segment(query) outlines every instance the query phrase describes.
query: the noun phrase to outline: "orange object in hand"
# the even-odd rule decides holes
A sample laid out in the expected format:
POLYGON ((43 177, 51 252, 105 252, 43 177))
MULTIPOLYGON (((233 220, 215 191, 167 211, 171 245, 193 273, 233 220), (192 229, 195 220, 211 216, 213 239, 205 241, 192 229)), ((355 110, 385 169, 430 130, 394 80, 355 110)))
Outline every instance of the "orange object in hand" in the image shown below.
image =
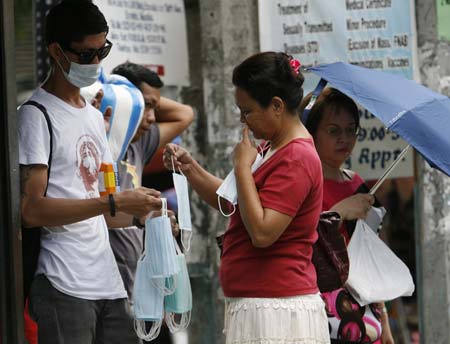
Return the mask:
POLYGON ((113 163, 104 163, 102 162, 99 173, 99 191, 101 196, 107 195, 115 192, 119 191, 118 184, 116 176, 116 172, 113 163))

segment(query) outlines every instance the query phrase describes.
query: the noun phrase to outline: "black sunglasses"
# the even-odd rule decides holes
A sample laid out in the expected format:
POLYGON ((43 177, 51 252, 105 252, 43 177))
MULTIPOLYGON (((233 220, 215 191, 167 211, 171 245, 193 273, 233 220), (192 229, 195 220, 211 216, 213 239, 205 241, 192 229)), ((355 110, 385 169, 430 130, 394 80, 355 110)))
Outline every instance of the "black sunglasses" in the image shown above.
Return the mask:
POLYGON ((78 56, 80 64, 90 64, 94 59, 97 56, 99 60, 101 60, 105 58, 109 53, 111 49, 113 44, 107 38, 105 46, 102 47, 98 49, 87 49, 80 52, 73 49, 69 47, 64 47, 63 49, 72 53, 78 56))

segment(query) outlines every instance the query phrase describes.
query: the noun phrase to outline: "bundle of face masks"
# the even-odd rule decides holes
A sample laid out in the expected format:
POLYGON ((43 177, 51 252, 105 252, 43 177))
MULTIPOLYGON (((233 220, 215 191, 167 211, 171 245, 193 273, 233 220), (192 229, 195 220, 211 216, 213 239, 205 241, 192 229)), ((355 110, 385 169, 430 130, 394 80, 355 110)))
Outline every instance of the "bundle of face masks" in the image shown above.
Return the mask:
POLYGON ((167 212, 167 200, 162 197, 162 216, 148 219, 145 228, 145 247, 144 252, 138 262, 134 287, 134 306, 135 328, 138 337, 148 341, 155 339, 159 334, 164 314, 169 328, 173 332, 186 328, 189 323, 192 306, 192 293, 185 258, 172 235, 171 224, 167 212), (180 314, 180 323, 175 323, 175 314, 180 314))

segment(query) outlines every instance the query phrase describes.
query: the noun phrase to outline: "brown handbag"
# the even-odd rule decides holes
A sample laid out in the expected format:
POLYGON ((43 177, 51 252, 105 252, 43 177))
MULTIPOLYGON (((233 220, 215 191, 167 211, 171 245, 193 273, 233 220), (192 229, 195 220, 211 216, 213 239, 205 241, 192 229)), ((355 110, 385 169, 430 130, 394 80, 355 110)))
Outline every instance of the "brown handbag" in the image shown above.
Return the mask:
POLYGON ((343 236, 339 233, 340 219, 339 213, 333 212, 322 212, 320 216, 319 224, 317 229, 318 233, 318 239, 313 248, 313 252, 312 261, 315 266, 317 275, 317 282, 320 292, 326 292, 334 290, 342 287, 345 283, 348 277, 349 269, 349 262, 346 245, 343 236))

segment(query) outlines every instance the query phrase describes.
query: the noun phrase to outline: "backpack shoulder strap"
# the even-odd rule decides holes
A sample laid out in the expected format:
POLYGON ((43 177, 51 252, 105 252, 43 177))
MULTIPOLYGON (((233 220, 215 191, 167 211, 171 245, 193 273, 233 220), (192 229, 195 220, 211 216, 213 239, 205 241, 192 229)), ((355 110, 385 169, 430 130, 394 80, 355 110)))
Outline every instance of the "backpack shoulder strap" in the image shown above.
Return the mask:
POLYGON ((22 104, 23 105, 21 106, 26 105, 34 106, 40 110, 43 114, 47 123, 48 129, 49 129, 50 143, 50 150, 48 162, 47 180, 47 184, 45 192, 45 194, 47 193, 48 183, 50 175, 51 165, 52 160, 53 142, 53 133, 52 126, 46 107, 41 104, 37 102, 32 100, 29 100, 22 104))
MULTIPOLYGON (((27 230, 22 229, 22 263, 23 293, 24 301, 28 297, 32 282, 34 278, 38 263, 40 248, 40 240, 41 232, 40 228, 35 228, 27 230)), ((47 123, 50 139, 50 149, 48 162, 47 179, 47 183, 44 195, 47 195, 48 181, 49 181, 52 158, 53 142, 53 132, 51 122, 46 108, 41 104, 35 101, 30 100, 21 105, 36 106, 43 114, 47 123)))

